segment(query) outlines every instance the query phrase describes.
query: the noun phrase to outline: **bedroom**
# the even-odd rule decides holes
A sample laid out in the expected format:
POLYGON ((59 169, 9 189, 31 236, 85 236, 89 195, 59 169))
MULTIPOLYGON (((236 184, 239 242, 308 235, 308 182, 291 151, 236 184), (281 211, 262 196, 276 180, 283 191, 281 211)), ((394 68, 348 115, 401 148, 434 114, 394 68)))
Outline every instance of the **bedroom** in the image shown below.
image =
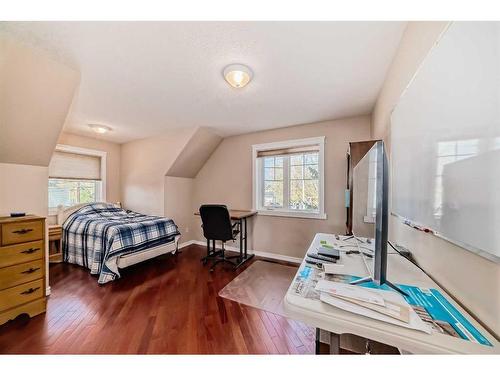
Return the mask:
MULTIPOLYGON (((116 21, 31 21, 26 17, 0 21, 0 229, 0 354, 360 354, 499 353, 499 269, 493 225, 483 231, 494 242, 474 242, 470 249, 459 219, 451 229, 426 222, 418 209, 405 206, 408 196, 400 192, 409 177, 417 189, 408 189, 419 199, 432 196, 434 216, 447 217, 447 174, 459 173, 484 147, 485 155, 497 151, 498 127, 470 130, 467 137, 438 140, 447 153, 454 139, 454 153, 441 154, 435 174, 411 175, 420 168, 402 155, 403 145, 414 146, 412 132, 401 131, 412 110, 407 102, 422 91, 427 75, 447 76, 431 65, 456 44, 484 59, 483 71, 491 72, 487 45, 472 46, 469 40, 495 40, 498 22, 409 21, 403 16, 391 21, 183 21, 130 21, 130 16, 116 21), (300 301, 288 296, 305 269, 327 271, 319 253, 310 259, 311 248, 352 237, 357 241, 340 245, 336 276, 350 268, 342 259, 362 260, 375 282, 417 285, 437 289, 472 327, 474 339, 438 336, 356 315, 318 299, 305 314, 309 296, 300 301), (383 198, 390 216, 384 225, 388 279, 376 280, 369 267, 378 260, 380 211, 379 186, 390 186, 369 172, 385 159, 391 163, 391 191, 383 198), (367 197, 361 207, 357 185, 362 179, 367 197), (423 188, 427 176, 440 189, 430 193, 423 188), (473 143, 479 130, 488 142, 473 143), (322 310, 337 315, 321 321, 322 310), (412 269, 394 267, 395 258, 412 269), (385 151, 371 159, 378 144, 385 151), (359 177, 365 161, 370 171, 359 177)), ((477 180, 496 190, 495 180, 477 180)), ((499 201, 485 193, 493 206, 499 201)))

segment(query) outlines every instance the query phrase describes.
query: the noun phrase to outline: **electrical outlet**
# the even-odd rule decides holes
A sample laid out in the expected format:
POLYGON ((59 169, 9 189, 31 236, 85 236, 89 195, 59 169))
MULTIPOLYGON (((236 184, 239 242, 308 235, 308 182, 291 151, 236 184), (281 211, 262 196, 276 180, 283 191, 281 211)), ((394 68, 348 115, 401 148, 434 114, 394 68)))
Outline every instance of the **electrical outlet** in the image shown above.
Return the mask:
POLYGON ((189 233, 189 227, 186 227, 186 228, 185 232, 188 233, 189 233))

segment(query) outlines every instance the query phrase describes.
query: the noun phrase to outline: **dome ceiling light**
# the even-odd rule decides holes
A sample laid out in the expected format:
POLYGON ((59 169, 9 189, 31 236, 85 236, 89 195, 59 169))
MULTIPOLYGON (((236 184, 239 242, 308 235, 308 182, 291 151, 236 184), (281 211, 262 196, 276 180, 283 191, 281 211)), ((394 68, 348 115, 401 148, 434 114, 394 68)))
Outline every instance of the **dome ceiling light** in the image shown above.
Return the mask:
POLYGON ((112 130, 113 129, 109 127, 104 125, 98 124, 88 124, 88 127, 94 131, 96 133, 100 134, 104 134, 112 130))
POLYGON ((225 79, 232 87, 237 88, 242 88, 248 84, 252 78, 253 74, 250 68, 244 65, 240 64, 231 64, 226 67, 223 72, 223 75, 225 79))

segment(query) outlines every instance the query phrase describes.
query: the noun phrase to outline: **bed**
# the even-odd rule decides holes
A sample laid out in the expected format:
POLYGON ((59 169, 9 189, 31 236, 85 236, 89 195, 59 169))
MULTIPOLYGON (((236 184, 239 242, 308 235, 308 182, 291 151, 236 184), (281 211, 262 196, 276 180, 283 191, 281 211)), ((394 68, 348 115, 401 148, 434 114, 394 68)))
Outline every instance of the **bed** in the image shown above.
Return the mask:
POLYGON ((165 217, 150 216, 122 209, 119 204, 103 203, 93 203, 75 206, 62 210, 58 214, 58 221, 62 226, 63 231, 62 238, 63 258, 65 262, 79 265, 90 269, 91 274, 98 275, 98 284, 104 284, 120 277, 119 270, 166 253, 175 253, 180 235, 177 227, 173 220, 165 217))

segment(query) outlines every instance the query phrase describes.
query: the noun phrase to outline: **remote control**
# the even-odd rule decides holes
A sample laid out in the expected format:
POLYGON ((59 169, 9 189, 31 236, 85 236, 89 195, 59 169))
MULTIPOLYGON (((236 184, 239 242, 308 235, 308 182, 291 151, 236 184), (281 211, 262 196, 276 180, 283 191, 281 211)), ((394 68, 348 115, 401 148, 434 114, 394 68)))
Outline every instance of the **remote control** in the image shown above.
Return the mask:
POLYGON ((306 256, 305 262, 309 264, 316 265, 322 265, 322 262, 319 260, 314 259, 307 257, 306 256))
POLYGON ((308 257, 326 262, 331 263, 336 263, 336 260, 331 257, 324 256, 316 254, 307 254, 308 257))

